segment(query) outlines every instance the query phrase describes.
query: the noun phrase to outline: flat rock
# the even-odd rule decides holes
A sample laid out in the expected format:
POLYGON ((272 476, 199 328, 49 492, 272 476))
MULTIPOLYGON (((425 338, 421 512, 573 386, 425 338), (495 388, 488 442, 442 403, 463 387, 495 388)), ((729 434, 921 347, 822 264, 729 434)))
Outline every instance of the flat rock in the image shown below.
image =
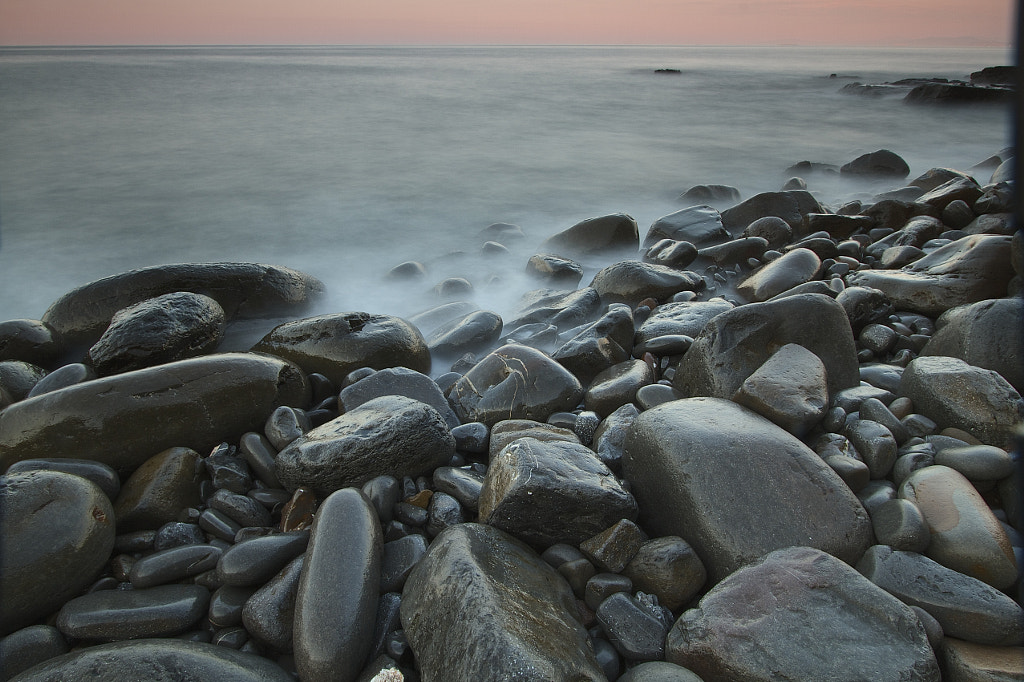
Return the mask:
POLYGON ((399 395, 390 395, 373 399, 300 437, 277 455, 275 462, 276 476, 289 491, 308 486, 323 497, 340 488, 360 486, 379 475, 418 476, 448 463, 455 450, 455 440, 442 416, 426 403, 399 395))
POLYGON ((1008 682, 1024 679, 1024 647, 993 647, 950 638, 944 638, 940 651, 946 682, 1008 682))
POLYGON ((68 601, 59 612, 56 625, 65 636, 78 639, 105 641, 171 636, 185 632, 207 614, 211 594, 204 586, 185 584, 173 584, 144 589, 122 590, 105 590, 92 592, 68 601))
POLYGON ((347 488, 333 493, 321 504, 314 519, 310 541, 297 591, 294 620, 294 647, 296 667, 303 682, 319 682, 323 681, 354 682, 371 652, 376 613, 383 541, 379 522, 371 504, 358 490, 347 488))
POLYGON ((639 389, 654 383, 655 377, 653 368, 642 360, 630 359, 605 369, 594 377, 584 395, 584 403, 587 409, 595 412, 602 417, 608 416, 621 406, 635 401, 639 389))
POLYGON ((462 422, 481 422, 490 426, 504 419, 532 419, 543 421, 554 412, 573 410, 582 398, 583 391, 579 381, 573 374, 542 352, 522 345, 508 344, 494 351, 483 358, 453 386, 448 395, 449 402, 462 422))
POLYGON ((197 506, 201 503, 200 488, 202 476, 200 455, 191 449, 178 447, 168 449, 150 458, 141 464, 126 481, 113 507, 120 533, 138 530, 156 529, 177 519, 182 509, 197 506))
POLYGON ((411 574, 404 589, 401 606, 402 626, 416 656, 423 682, 450 680, 502 681, 511 679, 595 681, 606 680, 589 644, 586 631, 578 621, 575 601, 566 581, 528 547, 494 527, 467 523, 443 531, 411 574))
POLYGON ((506 445, 489 465, 479 499, 479 522, 494 526, 534 545, 543 547, 560 542, 576 544, 602 531, 621 519, 635 520, 637 512, 635 499, 619 485, 612 473, 590 449, 580 444, 555 441, 544 442, 531 438, 523 438, 506 445))
POLYGON ((114 545, 114 514, 110 501, 98 486, 84 478, 63 472, 38 470, 0 477, 0 528, 3 540, 0 555, 0 590, 4 603, 0 623, 0 635, 4 635, 48 616, 66 601, 88 587, 107 563, 114 545))
POLYGON ((770 262, 753 273, 737 286, 737 293, 753 302, 763 302, 796 286, 815 279, 821 268, 821 260, 814 252, 804 248, 797 248, 770 262))
POLYGON ((634 307, 642 300, 648 298, 663 300, 681 291, 700 291, 705 285, 704 280, 697 273, 635 260, 623 260, 608 266, 597 273, 589 286, 597 291, 603 303, 624 303, 634 307))
POLYGON ((646 234, 643 244, 643 248, 649 248, 662 239, 689 242, 696 246, 701 247, 728 240, 730 236, 723 226, 722 217, 719 211, 711 206, 698 205, 686 208, 660 218, 653 223, 646 234))
POLYGON ((552 358, 575 375, 582 384, 589 384, 598 373, 629 358, 633 343, 634 325, 632 313, 627 305, 611 305, 598 320, 582 328, 552 354, 552 358))
POLYGON ((399 395, 414 399, 431 406, 440 413, 451 429, 459 426, 459 422, 438 385, 425 374, 403 367, 395 367, 380 370, 342 389, 339 398, 339 403, 342 412, 350 412, 373 399, 388 395, 399 395))
POLYGON ((191 359, 94 380, 25 400, 0 412, 0 470, 21 459, 64 456, 100 461, 123 473, 132 471, 153 455, 172 447, 183 446, 205 453, 223 441, 236 441, 244 432, 261 429, 268 416, 280 405, 305 406, 309 400, 309 385, 304 375, 293 364, 274 358, 242 353, 230 353, 191 359))
POLYGON ((711 319, 734 308, 733 304, 720 297, 705 301, 672 302, 659 305, 637 330, 634 341, 638 345, 659 337, 671 335, 687 336, 692 339, 697 337, 711 319))
POLYGON ((751 409, 772 421, 800 438, 824 417, 828 407, 828 392, 825 366, 816 355, 802 346, 795 344, 787 344, 778 350, 747 378, 732 397, 733 401, 751 409))
POLYGON ((499 339, 503 326, 502 318, 497 313, 490 311, 478 310, 456 319, 434 330, 426 341, 430 354, 448 357, 458 357, 468 352, 476 353, 490 348, 499 339))
POLYGON ((591 321, 601 309, 601 299, 597 291, 589 286, 571 291, 546 289, 534 290, 523 295, 519 302, 512 322, 507 326, 510 330, 529 323, 543 323, 552 325, 560 329, 568 329, 591 321))
POLYGON ((1004 447, 1011 443, 1014 429, 1024 416, 1024 404, 1019 393, 1001 376, 994 371, 972 366, 959 359, 941 356, 921 356, 912 361, 902 374, 899 394, 910 399, 918 412, 930 418, 941 427, 954 427, 964 430, 985 444, 1004 447))
POLYGON ((276 327, 251 348, 254 352, 268 353, 291 361, 308 373, 321 373, 337 385, 342 385, 346 376, 352 371, 364 367, 379 369, 400 366, 426 373, 430 371, 431 362, 429 349, 421 333, 410 323, 398 317, 357 312, 326 315, 287 322, 276 327))
POLYGON ((309 275, 289 268, 254 263, 191 263, 148 267, 97 280, 71 291, 54 302, 42 317, 42 322, 55 331, 64 342, 72 344, 91 344, 99 338, 118 311, 140 302, 173 292, 191 292, 208 296, 218 302, 229 320, 293 315, 307 309, 324 291, 323 283, 309 275))
POLYGON ((727 679, 739 682, 776 679, 797 680, 940 680, 939 669, 919 619, 911 609, 832 556, 808 547, 791 547, 772 552, 754 564, 741 569, 723 580, 702 598, 698 607, 682 613, 666 638, 666 660, 690 669, 706 680, 727 679))
POLYGON ((802 442, 761 416, 726 399, 692 398, 667 403, 640 414, 626 438, 623 455, 623 471, 640 505, 642 525, 656 535, 683 537, 696 551, 715 581, 772 550, 792 545, 815 546, 853 564, 871 543, 871 525, 865 509, 839 476, 802 442))

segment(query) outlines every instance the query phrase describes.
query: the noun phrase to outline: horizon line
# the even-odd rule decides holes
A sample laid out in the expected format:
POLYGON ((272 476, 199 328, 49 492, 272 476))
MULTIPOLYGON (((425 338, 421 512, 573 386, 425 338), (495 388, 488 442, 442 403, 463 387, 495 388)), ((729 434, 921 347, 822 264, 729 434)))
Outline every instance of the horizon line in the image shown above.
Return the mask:
POLYGON ((964 37, 951 38, 927 38, 916 41, 912 44, 898 43, 851 44, 847 45, 784 43, 688 43, 475 43, 471 42, 433 43, 390 43, 380 42, 352 43, 249 43, 245 42, 231 43, 82 43, 78 44, 52 43, 0 44, 0 49, 60 48, 65 49, 158 48, 250 48, 254 47, 309 48, 429 48, 534 47, 543 48, 572 47, 691 48, 742 48, 746 47, 859 49, 887 48, 892 49, 968 49, 987 48, 1010 49, 1014 47, 1012 42, 989 42, 979 39, 976 44, 957 44, 947 45, 937 44, 944 40, 956 42, 976 39, 964 37))

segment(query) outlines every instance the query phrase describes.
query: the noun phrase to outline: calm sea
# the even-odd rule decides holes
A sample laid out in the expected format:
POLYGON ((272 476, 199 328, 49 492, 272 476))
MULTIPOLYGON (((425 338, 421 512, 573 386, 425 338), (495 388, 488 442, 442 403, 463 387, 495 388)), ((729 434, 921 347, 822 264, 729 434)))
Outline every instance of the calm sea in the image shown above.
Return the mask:
MULTIPOLYGON (((744 196, 781 187, 787 166, 802 160, 842 164, 865 152, 887 147, 905 157, 914 176, 936 165, 967 169, 1011 144, 1010 111, 997 107, 953 109, 904 105, 898 98, 873 99, 839 94, 841 85, 918 76, 960 78, 986 66, 1011 63, 1008 51, 995 49, 902 49, 506 47, 426 48, 299 47, 0 49, 0 319, 37 318, 63 292, 97 278, 142 266, 187 261, 261 261, 303 269, 325 280, 331 293, 322 311, 365 311, 407 315, 436 303, 429 289, 444 276, 463 275, 474 283, 478 305, 504 312, 531 285, 521 279, 527 257, 543 239, 587 217, 622 211, 638 219, 642 236, 655 219, 682 207, 677 194, 697 183, 722 183, 736 186, 744 196), (505 256, 481 256, 478 231, 495 221, 518 224, 528 236, 505 256), (431 263, 430 280, 421 285, 385 286, 381 276, 407 258, 431 263), (660 67, 680 70, 676 75, 655 74, 660 67)), ((831 206, 878 188, 810 177, 810 189, 831 206)), ((601 263, 587 263, 586 283, 601 263)))

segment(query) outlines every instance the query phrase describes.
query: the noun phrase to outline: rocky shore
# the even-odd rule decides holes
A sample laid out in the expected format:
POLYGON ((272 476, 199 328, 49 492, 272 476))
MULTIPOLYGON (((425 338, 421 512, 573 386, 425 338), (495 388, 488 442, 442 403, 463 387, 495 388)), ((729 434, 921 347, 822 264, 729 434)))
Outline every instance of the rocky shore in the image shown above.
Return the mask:
MULTIPOLYGON (((522 267, 537 283, 512 315, 481 309, 463 296, 474 285, 461 277, 432 283, 422 262, 399 263, 386 278, 410 289, 436 285, 440 305, 407 318, 361 311, 313 314, 325 288, 314 277, 285 267, 234 263, 173 265, 128 272, 71 290, 36 320, 0 321, 0 679, 29 680, 515 680, 659 682, 706 680, 1024 680, 1022 464, 1019 447, 1024 385, 1024 239, 1013 227, 1011 158, 988 170, 935 168, 914 179, 898 154, 881 149, 837 168, 803 161, 782 189, 742 199, 734 188, 712 184, 688 189, 683 207, 642 231, 628 214, 591 218, 550 237, 522 267), (839 206, 823 205, 809 188, 820 171, 887 182, 887 192, 839 206), (279 322, 252 346, 234 348, 225 339, 253 319, 279 322), (582 273, 595 262, 605 263, 585 286, 582 273)), ((494 224, 479 234, 486 253, 524 236, 515 225, 494 224)))

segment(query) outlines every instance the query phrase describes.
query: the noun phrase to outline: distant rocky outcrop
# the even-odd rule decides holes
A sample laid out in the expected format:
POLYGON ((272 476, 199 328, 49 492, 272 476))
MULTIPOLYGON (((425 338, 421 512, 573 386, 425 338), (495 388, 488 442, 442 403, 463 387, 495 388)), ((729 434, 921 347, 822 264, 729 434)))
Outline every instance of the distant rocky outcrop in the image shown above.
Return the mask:
POLYGON ((875 84, 868 84, 857 81, 847 84, 840 89, 840 93, 871 97, 901 97, 905 103, 955 105, 1011 103, 1016 82, 1016 66, 992 66, 970 74, 969 80, 952 80, 945 78, 910 78, 875 84))

